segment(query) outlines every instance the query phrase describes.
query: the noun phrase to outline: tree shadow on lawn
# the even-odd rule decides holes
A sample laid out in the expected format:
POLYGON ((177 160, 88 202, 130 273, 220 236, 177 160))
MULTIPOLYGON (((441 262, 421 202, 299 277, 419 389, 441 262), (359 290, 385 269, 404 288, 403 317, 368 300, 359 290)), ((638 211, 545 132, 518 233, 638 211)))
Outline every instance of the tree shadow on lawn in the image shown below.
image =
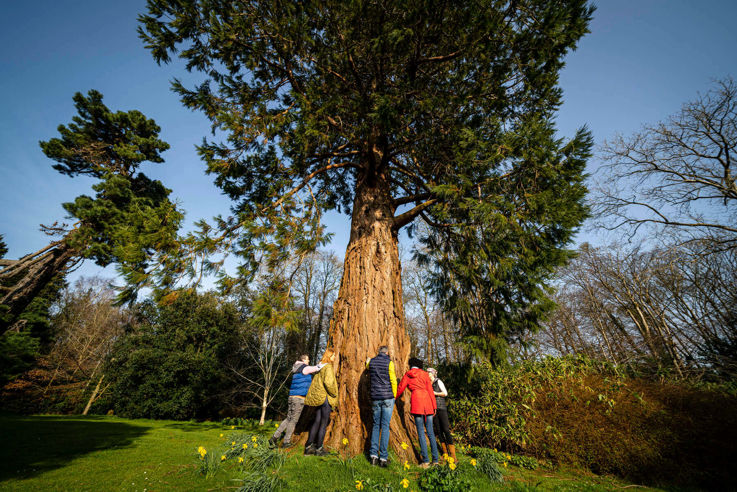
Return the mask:
POLYGON ((127 447, 137 438, 146 433, 150 427, 107 420, 102 417, 22 416, 4 414, 0 416, 0 433, 4 445, 0 447, 0 482, 12 478, 29 478, 64 466, 71 461, 94 451, 127 447))
MULTIPOLYGON (((214 422, 199 422, 186 421, 182 422, 173 422, 162 425, 159 425, 159 427, 179 430, 185 432, 190 432, 197 431, 202 432, 203 430, 218 429, 222 429, 225 431, 230 431, 230 427, 224 427, 222 424, 214 422)), ((236 430, 243 430, 243 428, 236 428, 236 430)))

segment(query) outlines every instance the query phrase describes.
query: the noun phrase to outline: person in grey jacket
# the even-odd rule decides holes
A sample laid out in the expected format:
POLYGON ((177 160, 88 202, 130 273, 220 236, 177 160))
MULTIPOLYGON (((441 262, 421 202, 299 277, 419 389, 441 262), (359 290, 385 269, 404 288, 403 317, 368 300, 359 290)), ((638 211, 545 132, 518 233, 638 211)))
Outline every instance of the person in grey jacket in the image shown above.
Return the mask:
POLYGON ((269 440, 271 447, 276 445, 283 432, 284 434, 283 448, 288 448, 292 446, 291 438, 304 406, 304 402, 312 380, 312 374, 319 371, 325 364, 319 364, 315 366, 309 366, 309 355, 303 354, 294 364, 292 370, 292 379, 289 392, 287 417, 282 421, 274 434, 269 440))

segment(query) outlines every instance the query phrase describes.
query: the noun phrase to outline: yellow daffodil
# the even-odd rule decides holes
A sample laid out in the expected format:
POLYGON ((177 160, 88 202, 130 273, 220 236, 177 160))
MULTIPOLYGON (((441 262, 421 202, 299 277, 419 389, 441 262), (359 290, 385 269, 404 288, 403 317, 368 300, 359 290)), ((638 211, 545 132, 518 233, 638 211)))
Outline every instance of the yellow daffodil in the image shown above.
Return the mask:
POLYGON ((405 460, 404 463, 403 467, 405 470, 409 470, 410 468, 410 466, 407 460, 405 460))
POLYGON ((405 487, 405 489, 409 487, 409 480, 406 478, 405 478, 399 483, 401 484, 404 489, 405 487))
POLYGON ((278 428, 279 427, 279 423, 275 423, 275 428, 278 428))
POLYGON ((503 466, 506 468, 508 466, 506 461, 505 463, 504 461, 503 466))
POLYGON ((402 442, 400 446, 401 446, 403 450, 407 450, 409 446, 406 442, 402 442))
POLYGON ((243 449, 247 449, 248 448, 248 444, 246 443, 245 442, 242 446, 243 449))
POLYGON ((231 444, 231 446, 235 446, 236 442, 234 441, 232 441, 231 444))
POLYGON ((235 427, 233 424, 231 427, 231 430, 235 429, 235 427))
POLYGON ((447 453, 443 453, 442 457, 446 462, 448 459, 448 455, 447 453))
POLYGON ((257 438, 256 436, 252 436, 251 440, 253 440, 251 441, 255 443, 257 442, 257 438))
POLYGON ((221 433, 219 436, 220 437, 221 437, 225 436, 221 433))
POLYGON ((451 461, 448 466, 451 470, 455 470, 456 468, 456 464, 451 461))
POLYGON ((476 467, 477 465, 477 460, 472 458, 470 462, 472 466, 476 467))
POLYGON ((342 444, 345 446, 347 446, 349 442, 347 438, 343 438, 342 440, 342 444))
POLYGON ((199 446, 197 451, 201 455, 202 459, 207 453, 206 449, 202 446, 199 446))
POLYGON ((454 464, 455 460, 453 457, 449 456, 448 458, 447 456, 447 461, 452 464, 453 462, 454 464))
POLYGON ((224 455, 221 456, 221 461, 225 461, 226 460, 226 456, 224 455))
POLYGON ((244 458, 243 457, 239 457, 238 460, 239 463, 243 463, 244 462, 244 458))
POLYGON ((253 445, 254 448, 257 448, 258 446, 257 442, 256 444, 255 442, 253 445))
POLYGON ((363 490, 364 488, 364 486, 361 480, 356 480, 355 482, 355 486, 356 490, 363 490))

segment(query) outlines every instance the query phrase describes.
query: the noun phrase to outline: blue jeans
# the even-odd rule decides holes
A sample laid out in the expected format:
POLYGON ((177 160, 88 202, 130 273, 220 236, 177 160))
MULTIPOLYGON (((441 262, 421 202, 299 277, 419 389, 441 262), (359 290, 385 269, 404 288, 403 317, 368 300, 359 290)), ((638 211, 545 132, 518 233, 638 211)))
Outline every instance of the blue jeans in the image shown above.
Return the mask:
POLYGON ((370 457, 378 457, 382 460, 388 460, 388 446, 390 430, 390 423, 393 411, 395 399, 373 400, 373 423, 371 435, 370 457))
POLYGON ((419 439, 422 458, 425 463, 429 463, 427 452, 427 444, 425 436, 425 427, 427 430, 427 436, 430 440, 433 463, 437 463, 439 459, 437 446, 433 426, 433 415, 413 415, 419 439))

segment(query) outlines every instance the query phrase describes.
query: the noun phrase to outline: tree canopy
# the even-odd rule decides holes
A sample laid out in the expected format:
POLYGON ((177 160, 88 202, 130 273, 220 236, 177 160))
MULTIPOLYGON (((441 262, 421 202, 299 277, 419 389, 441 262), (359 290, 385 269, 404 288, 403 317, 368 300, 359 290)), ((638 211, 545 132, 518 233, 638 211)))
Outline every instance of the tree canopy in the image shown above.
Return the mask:
POLYGON ((157 62, 166 64, 176 54, 206 79, 199 87, 187 87, 177 79, 173 84, 186 106, 204 112, 211 121, 215 140, 205 140, 198 148, 217 184, 233 199, 234 218, 221 219, 218 234, 204 227, 202 244, 214 251, 214 240, 237 237, 240 254, 252 262, 257 244, 269 251, 281 251, 287 243, 310 249, 322 233, 320 211, 335 209, 356 216, 358 203, 378 220, 390 220, 393 233, 420 220, 429 226, 418 238, 427 247, 421 256, 434 266, 436 291, 473 340, 505 336, 515 327, 531 328, 550 304, 542 286, 553 268, 567 259, 566 245, 585 215, 583 173, 592 138, 583 128, 568 142, 556 137, 553 117, 562 100, 557 78, 565 56, 585 33, 593 10, 584 0, 553 1, 543 0, 460 2, 410 0, 399 2, 356 1, 248 2, 148 0, 148 13, 140 16, 139 33, 157 62))
POLYGON ((121 300, 131 300, 142 286, 149 282, 157 264, 166 262, 166 252, 178 248, 177 233, 183 215, 169 199, 169 191, 159 180, 153 180, 137 170, 143 162, 163 163, 161 153, 170 146, 158 138, 160 127, 137 110, 113 112, 104 105, 102 93, 92 90, 86 96, 77 92, 73 99, 78 114, 72 118, 72 124, 58 126, 60 136, 39 143, 45 155, 56 162, 54 169, 71 177, 86 175, 99 180, 92 186, 95 196, 81 195, 72 202, 62 204, 75 223, 43 227, 46 233, 60 237, 41 249, 18 260, 6 260, 0 263, 0 282, 3 292, 0 302, 3 306, 2 331, 17 321, 20 314, 52 278, 63 273, 80 260, 92 259, 101 267, 115 262, 129 285, 121 295, 121 300), (156 263, 150 260, 158 253, 162 255, 156 263))

